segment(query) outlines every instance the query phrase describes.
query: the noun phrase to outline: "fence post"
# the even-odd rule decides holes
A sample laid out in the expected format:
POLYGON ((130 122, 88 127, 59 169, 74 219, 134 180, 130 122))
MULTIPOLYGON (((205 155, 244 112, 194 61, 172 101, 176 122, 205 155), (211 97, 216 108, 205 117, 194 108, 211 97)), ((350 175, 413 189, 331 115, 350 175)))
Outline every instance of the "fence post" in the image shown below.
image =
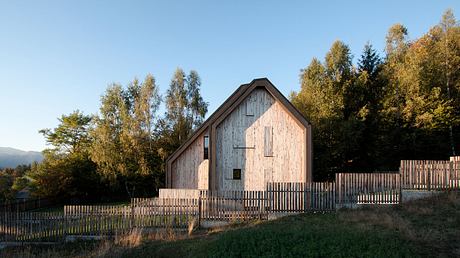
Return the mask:
POLYGON ((263 210, 261 198, 262 198, 261 193, 259 190, 257 193, 258 198, 259 212, 259 220, 263 219, 262 218, 262 214, 263 210))
MULTIPOLYGON (((305 183, 303 189, 300 190, 302 190, 303 198, 303 212, 305 213, 307 210, 307 183, 305 183)), ((310 184, 311 186, 311 183, 310 184)))
POLYGON ((67 206, 64 205, 63 222, 64 226, 63 233, 63 242, 65 242, 67 234, 67 229, 68 225, 67 220, 67 206))
POLYGON ((403 199, 402 184, 402 176, 400 172, 399 175, 399 204, 401 205, 403 201, 401 200, 403 200, 402 197, 403 199))
POLYGON ((431 162, 427 168, 427 183, 428 191, 431 191, 431 174, 432 174, 431 172, 433 164, 431 162))
POLYGON ((198 197, 198 228, 200 228, 201 224, 201 220, 202 204, 201 193, 202 195, 201 191, 198 197))
POLYGON ((133 229, 134 225, 134 209, 133 200, 131 197, 131 201, 130 205, 131 207, 130 214, 131 212, 130 217, 130 224, 129 226, 131 231, 133 229))

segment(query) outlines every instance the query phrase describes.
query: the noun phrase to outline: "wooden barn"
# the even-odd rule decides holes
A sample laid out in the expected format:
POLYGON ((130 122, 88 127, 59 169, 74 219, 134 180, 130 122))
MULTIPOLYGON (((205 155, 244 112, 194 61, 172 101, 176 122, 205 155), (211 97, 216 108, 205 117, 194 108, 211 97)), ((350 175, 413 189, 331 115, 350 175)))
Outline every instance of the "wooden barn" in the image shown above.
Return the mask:
POLYGON ((240 86, 196 131, 193 136, 189 139, 167 159, 166 187, 173 189, 192 189, 225 191, 230 190, 264 190, 268 182, 312 182, 312 139, 311 126, 295 107, 290 103, 268 79, 262 78, 240 86))

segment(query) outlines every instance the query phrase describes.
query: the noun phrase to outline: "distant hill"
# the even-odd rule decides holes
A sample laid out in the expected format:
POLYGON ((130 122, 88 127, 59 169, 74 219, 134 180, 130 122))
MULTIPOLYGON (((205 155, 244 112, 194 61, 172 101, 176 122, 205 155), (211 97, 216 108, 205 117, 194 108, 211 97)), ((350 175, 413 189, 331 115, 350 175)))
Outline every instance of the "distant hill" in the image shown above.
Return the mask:
POLYGON ((34 162, 35 161, 39 162, 43 160, 43 156, 41 152, 29 151, 24 151, 8 147, 0 147, 0 168, 14 168, 19 165, 26 164, 30 164, 34 162))

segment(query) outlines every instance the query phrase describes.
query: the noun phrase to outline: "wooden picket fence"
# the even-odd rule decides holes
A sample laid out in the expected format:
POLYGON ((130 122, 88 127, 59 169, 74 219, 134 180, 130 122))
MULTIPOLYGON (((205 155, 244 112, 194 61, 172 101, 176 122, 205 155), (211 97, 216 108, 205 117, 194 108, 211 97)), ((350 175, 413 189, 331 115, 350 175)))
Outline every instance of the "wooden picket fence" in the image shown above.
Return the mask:
POLYGON ((460 156, 453 157, 449 160, 401 160, 400 171, 402 179, 402 185, 403 189, 428 190, 437 190, 460 189, 460 156))
POLYGON ((320 211, 329 211, 335 209, 335 183, 331 182, 292 183, 277 182, 267 183, 267 194, 268 206, 267 210, 272 213, 279 212, 297 212, 320 211))
POLYGON ((97 236, 118 235, 128 233, 134 228, 157 228, 186 229, 191 221, 198 219, 198 199, 168 199, 146 198, 144 199, 133 199, 131 205, 127 206, 95 205, 76 205, 64 206, 64 212, 0 212, 0 242, 49 242, 62 241, 68 236, 97 236))
POLYGON ((267 217, 267 191, 214 191, 202 190, 200 193, 200 219, 211 220, 244 220, 257 218, 262 219, 267 217))
POLYGON ((193 198, 132 198, 130 209, 132 210, 133 218, 132 226, 137 227, 158 227, 179 228, 177 229, 187 228, 189 224, 193 220, 197 220, 199 216, 199 199, 193 198))
POLYGON ((77 235, 94 236, 122 234, 128 231, 132 228, 133 224, 132 210, 128 206, 96 205, 72 205, 70 206, 64 206, 64 212, 63 219, 65 220, 66 232, 65 230, 66 235, 77 235))
POLYGON ((330 211, 336 209, 336 204, 365 203, 380 204, 384 203, 395 204, 400 202, 399 178, 392 174, 337 174, 337 182, 293 183, 275 182, 267 184, 266 191, 213 191, 201 190, 198 198, 133 198, 130 205, 121 206, 101 205, 74 205, 64 206, 64 212, 0 212, 0 241, 61 241, 68 236, 100 236, 124 234, 135 228, 160 228, 185 229, 193 220, 198 223, 202 220, 232 220, 267 219, 268 215, 274 213, 294 213, 314 211, 330 211))
POLYGON ((337 195, 336 200, 336 204, 340 207, 357 204, 399 204, 401 201, 401 188, 400 173, 336 173, 336 191, 337 195))
POLYGON ((0 212, 0 242, 50 242, 61 241, 66 229, 65 221, 62 212, 0 212))
POLYGON ((401 189, 443 190, 460 188, 460 157, 452 157, 450 161, 427 161, 405 160, 401 161, 400 173, 336 173, 335 182, 292 183, 286 182, 272 182, 267 184, 265 191, 214 191, 202 190, 194 194, 193 198, 133 198, 130 205, 120 206, 83 206, 65 206, 63 212, 25 212, 6 210, 0 210, 0 241, 22 241, 26 242, 61 241, 68 236, 99 236, 124 234, 135 228, 160 228, 185 229, 193 221, 199 223, 203 220, 230 220, 267 219, 270 214, 279 213, 295 213, 315 211, 329 211, 358 204, 401 204, 401 189))

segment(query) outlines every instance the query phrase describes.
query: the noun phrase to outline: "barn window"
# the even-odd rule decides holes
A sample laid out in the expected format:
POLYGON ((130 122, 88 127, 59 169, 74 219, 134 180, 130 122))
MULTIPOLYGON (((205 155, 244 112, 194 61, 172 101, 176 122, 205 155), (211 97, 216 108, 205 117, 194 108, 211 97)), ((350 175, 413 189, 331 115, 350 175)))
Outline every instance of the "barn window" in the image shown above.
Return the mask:
POLYGON ((255 104, 251 96, 249 96, 246 101, 246 116, 254 116, 254 104, 255 104))
POLYGON ((270 126, 265 126, 264 131, 264 156, 267 157, 272 157, 273 155, 273 128, 270 126))
POLYGON ((241 180, 241 169, 233 169, 233 179, 236 180, 241 180))
POLYGON ((205 160, 209 158, 209 136, 204 136, 204 145, 203 143, 204 149, 204 158, 205 160))

